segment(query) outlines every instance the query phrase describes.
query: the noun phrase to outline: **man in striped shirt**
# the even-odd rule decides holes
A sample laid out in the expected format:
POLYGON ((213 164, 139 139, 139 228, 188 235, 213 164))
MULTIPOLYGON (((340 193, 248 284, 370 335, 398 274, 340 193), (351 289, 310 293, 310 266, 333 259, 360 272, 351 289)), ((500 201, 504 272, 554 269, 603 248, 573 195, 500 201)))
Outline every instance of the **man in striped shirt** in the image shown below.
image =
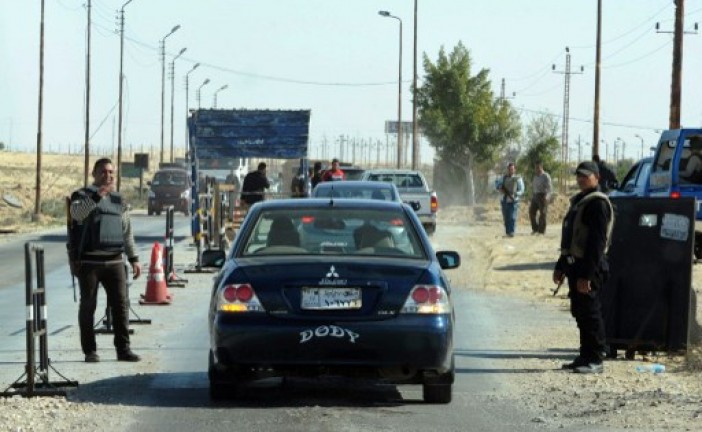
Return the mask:
POLYGON ((129 308, 126 283, 126 274, 123 258, 125 253, 131 266, 134 279, 140 277, 141 269, 136 251, 129 215, 122 197, 115 189, 115 171, 110 159, 102 158, 95 162, 92 174, 94 182, 91 186, 77 190, 71 196, 70 214, 74 225, 69 241, 69 249, 75 264, 74 269, 80 285, 79 322, 81 337, 81 346, 84 353, 86 362, 99 362, 94 329, 94 318, 97 302, 98 285, 103 284, 113 316, 114 341, 118 361, 138 362, 141 358, 130 350, 128 307, 129 308))

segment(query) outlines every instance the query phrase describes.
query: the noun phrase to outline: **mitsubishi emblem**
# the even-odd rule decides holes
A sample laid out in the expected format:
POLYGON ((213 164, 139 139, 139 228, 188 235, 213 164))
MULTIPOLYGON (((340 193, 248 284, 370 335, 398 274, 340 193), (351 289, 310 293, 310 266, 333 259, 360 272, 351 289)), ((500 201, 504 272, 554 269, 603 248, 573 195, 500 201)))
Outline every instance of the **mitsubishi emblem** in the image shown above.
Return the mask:
POLYGON ((334 266, 332 265, 330 268, 329 272, 326 275, 327 278, 338 278, 339 276, 339 275, 336 271, 334 266))

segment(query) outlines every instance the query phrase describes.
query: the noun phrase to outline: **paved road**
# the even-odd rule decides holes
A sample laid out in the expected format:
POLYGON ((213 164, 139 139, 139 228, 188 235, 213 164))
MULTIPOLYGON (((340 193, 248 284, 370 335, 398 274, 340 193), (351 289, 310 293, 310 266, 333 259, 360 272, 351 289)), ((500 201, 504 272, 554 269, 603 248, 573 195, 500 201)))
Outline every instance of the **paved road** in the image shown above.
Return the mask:
MULTIPOLYGON (((139 306, 135 301, 146 285, 142 279, 132 286, 133 315, 153 320, 149 325, 133 325, 132 348, 145 358, 138 364, 115 362, 110 335, 98 340, 101 363, 88 365, 82 362, 76 321, 77 305, 73 303, 61 232, 39 235, 38 240, 48 248, 47 285, 49 289, 50 357, 58 372, 81 383, 74 399, 104 405, 127 406, 131 423, 115 425, 115 430, 184 430, 217 431, 227 429, 273 431, 303 430, 308 431, 360 431, 383 430, 391 431, 464 430, 498 431, 511 430, 543 430, 543 425, 532 422, 533 416, 514 402, 510 377, 515 373, 537 373, 541 371, 514 370, 510 365, 514 358, 546 354, 513 351, 507 342, 506 333, 538 331, 549 325, 568 325, 566 315, 555 310, 538 309, 522 302, 475 292, 457 286, 454 295, 458 326, 455 339, 457 376, 451 405, 428 405, 421 402, 421 386, 392 386, 338 379, 312 379, 268 380, 247 389, 243 399, 217 403, 209 402, 206 376, 208 343, 207 312, 213 274, 187 274, 187 288, 170 288, 175 300, 171 306, 139 306)), ((17 281, 23 257, 11 248, 21 249, 22 241, 0 244, 0 251, 10 283, 0 282, 0 384, 8 385, 22 373, 25 356, 24 341, 24 284, 17 281)), ((138 242, 145 261, 152 241, 162 238, 163 219, 136 216, 134 221, 138 242)), ((176 265, 194 262, 194 249, 183 240, 176 246, 176 265)), ((176 217, 177 236, 188 234, 188 218, 176 217)), ((60 377, 52 372, 52 379, 60 381, 60 377)))

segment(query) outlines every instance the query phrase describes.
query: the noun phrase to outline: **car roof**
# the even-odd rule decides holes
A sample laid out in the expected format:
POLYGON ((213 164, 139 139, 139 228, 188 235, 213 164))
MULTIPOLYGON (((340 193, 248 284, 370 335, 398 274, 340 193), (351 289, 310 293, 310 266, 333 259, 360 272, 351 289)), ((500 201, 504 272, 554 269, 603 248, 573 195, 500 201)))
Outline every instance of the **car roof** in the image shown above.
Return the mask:
POLYGON ((356 189, 392 189, 394 185, 390 183, 372 181, 356 180, 350 180, 346 181, 324 182, 319 183, 316 187, 319 188, 336 188, 343 189, 341 188, 356 189))
POLYGON ((404 169, 368 169, 370 170, 366 170, 365 169, 366 173, 370 173, 377 174, 375 173, 386 174, 411 174, 420 173, 420 171, 418 170, 404 169))
POLYGON ((171 167, 167 167, 165 168, 160 168, 160 169, 156 171, 156 173, 163 172, 175 172, 184 173, 188 174, 188 171, 186 169, 182 168, 171 167))
POLYGON ((293 208, 297 209, 304 208, 322 208, 331 206, 341 208, 383 208, 392 209, 403 208, 404 204, 398 201, 373 200, 361 199, 305 198, 307 199, 297 199, 290 198, 286 199, 279 199, 262 201, 256 204, 252 209, 256 208, 260 210, 282 208, 293 208))

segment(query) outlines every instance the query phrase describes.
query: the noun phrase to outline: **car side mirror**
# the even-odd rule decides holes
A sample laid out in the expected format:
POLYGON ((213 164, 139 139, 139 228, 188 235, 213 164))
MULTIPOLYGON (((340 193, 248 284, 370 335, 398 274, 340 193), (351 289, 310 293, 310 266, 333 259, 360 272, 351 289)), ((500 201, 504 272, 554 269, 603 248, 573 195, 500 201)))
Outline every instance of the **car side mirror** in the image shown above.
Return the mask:
POLYGON ((201 257, 201 263, 202 267, 209 267, 222 268, 226 259, 226 253, 221 250, 216 250, 212 249, 203 251, 201 257))
POLYGON ((460 266, 460 256, 458 252, 452 251, 439 251, 435 253, 442 269, 452 269, 456 268, 460 266))

